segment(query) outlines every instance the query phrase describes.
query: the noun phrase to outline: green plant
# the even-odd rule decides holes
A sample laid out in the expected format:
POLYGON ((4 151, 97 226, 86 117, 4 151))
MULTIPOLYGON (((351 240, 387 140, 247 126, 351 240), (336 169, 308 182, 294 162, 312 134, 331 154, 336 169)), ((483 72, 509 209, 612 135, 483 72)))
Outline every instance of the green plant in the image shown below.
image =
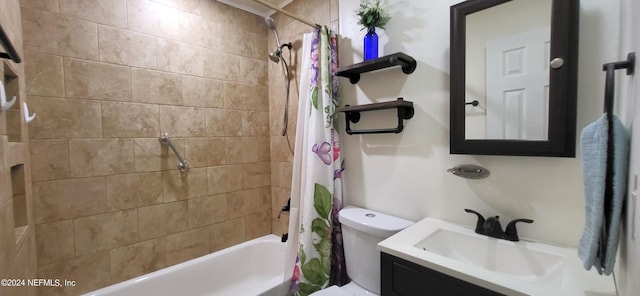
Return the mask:
POLYGON ((361 0, 361 1, 358 7, 355 11, 356 15, 358 18, 358 24, 364 27, 362 29, 376 27, 384 29, 385 26, 389 21, 391 19, 391 15, 382 7, 381 0, 361 0))

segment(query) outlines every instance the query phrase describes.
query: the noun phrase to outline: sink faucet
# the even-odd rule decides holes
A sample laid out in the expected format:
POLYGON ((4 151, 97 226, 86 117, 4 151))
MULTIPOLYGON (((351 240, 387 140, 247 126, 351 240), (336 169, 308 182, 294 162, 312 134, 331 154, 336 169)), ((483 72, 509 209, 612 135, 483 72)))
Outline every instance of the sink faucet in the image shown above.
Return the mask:
POLYGON ((521 222, 529 223, 533 223, 534 221, 530 219, 516 219, 509 222, 507 226, 505 231, 503 231, 499 220, 499 216, 488 217, 486 220, 480 213, 470 209, 465 209, 465 212, 470 213, 477 215, 477 221, 476 225, 475 232, 482 235, 486 235, 491 237, 513 241, 519 241, 516 227, 516 223, 521 222))

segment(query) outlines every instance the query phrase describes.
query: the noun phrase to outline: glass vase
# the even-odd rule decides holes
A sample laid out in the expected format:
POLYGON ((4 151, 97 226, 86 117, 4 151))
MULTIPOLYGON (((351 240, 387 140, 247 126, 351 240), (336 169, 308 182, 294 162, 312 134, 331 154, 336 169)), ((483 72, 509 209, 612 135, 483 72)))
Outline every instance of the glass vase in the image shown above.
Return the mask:
POLYGON ((364 37, 364 59, 365 61, 375 59, 379 58, 378 57, 378 36, 375 31, 375 27, 370 27, 372 28, 368 28, 368 32, 367 33, 364 37))

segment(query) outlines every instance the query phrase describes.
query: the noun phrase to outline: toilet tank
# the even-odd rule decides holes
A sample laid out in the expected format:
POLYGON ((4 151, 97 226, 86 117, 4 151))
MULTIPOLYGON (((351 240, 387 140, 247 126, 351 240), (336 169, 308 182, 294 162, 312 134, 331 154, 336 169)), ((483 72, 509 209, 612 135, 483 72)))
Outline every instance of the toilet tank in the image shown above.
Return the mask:
POLYGON ((413 222, 389 215, 366 209, 354 207, 346 207, 339 212, 339 220, 342 225, 343 243, 348 276, 358 285, 376 294, 380 294, 380 255, 376 245, 383 240, 413 224, 413 222))

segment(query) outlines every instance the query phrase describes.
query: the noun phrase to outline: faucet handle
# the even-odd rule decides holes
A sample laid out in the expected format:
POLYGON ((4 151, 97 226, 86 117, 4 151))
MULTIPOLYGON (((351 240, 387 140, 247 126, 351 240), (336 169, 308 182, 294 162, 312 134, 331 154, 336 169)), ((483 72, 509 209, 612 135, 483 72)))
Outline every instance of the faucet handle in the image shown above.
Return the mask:
POLYGON ((520 222, 529 223, 533 223, 534 221, 535 220, 527 219, 515 219, 508 223, 507 228, 506 226, 505 232, 504 239, 512 241, 519 241, 518 233, 517 232, 516 223, 520 222))
POLYGON ((480 234, 484 234, 484 226, 485 220, 483 216, 479 213, 476 211, 469 209, 465 209, 464 208, 465 212, 470 213, 477 215, 477 221, 475 231, 475 233, 480 234))

